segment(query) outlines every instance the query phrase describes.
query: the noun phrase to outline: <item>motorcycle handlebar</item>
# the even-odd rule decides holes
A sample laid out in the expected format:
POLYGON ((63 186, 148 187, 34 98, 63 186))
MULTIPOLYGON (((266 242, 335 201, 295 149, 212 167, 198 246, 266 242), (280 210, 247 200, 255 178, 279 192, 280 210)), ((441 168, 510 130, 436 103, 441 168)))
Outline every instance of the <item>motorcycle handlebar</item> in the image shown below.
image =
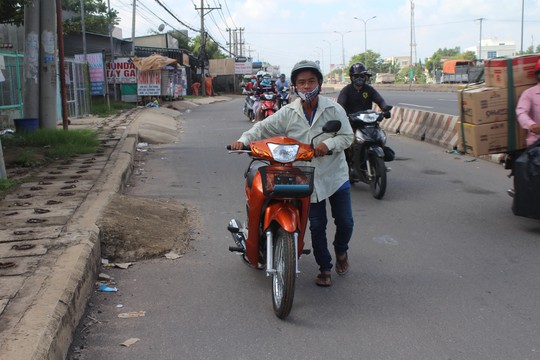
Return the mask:
MULTIPOLYGON (((250 148, 251 147, 243 145, 245 146, 244 147, 242 150, 235 150, 238 151, 243 151, 250 150, 250 148)), ((230 151, 234 151, 231 149, 231 145, 226 145, 226 149, 230 151)), ((333 151, 331 150, 329 150, 326 155, 333 155, 333 151)))

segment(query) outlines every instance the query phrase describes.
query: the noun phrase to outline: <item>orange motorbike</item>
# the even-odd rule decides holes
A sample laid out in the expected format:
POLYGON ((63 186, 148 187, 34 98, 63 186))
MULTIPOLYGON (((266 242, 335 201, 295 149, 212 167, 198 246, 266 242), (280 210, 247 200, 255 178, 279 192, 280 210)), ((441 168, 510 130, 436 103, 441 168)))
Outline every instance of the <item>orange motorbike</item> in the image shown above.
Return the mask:
POLYGON ((310 196, 313 191, 314 168, 309 166, 296 166, 294 162, 311 160, 314 156, 313 139, 325 133, 337 133, 341 127, 341 123, 335 119, 325 124, 323 131, 312 139, 310 144, 304 144, 290 138, 282 136, 251 142, 248 149, 240 150, 232 150, 231 153, 246 152, 252 159, 245 173, 246 181, 245 185, 247 216, 247 225, 235 219, 229 221, 228 228, 236 246, 229 246, 229 251, 240 254, 244 262, 256 269, 266 269, 266 275, 272 277, 272 294, 274 313, 283 320, 289 315, 293 302, 296 276, 299 272, 298 267, 298 260, 302 254, 309 254, 310 250, 304 249, 304 240, 310 204, 310 196))

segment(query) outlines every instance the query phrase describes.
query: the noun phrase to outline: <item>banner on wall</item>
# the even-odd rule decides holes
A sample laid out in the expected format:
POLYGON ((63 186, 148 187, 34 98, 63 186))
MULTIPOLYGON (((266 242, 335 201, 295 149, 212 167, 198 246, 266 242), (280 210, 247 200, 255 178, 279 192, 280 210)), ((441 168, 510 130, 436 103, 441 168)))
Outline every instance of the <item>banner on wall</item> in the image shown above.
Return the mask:
POLYGON ((137 96, 161 96, 161 70, 149 70, 147 71, 139 71, 137 74, 137 96))
MULTIPOLYGON (((103 57, 103 53, 93 53, 91 54, 87 54, 86 56, 89 68, 90 83, 90 87, 91 95, 105 95, 105 77, 103 57)), ((75 59, 82 61, 84 61, 84 55, 82 54, 75 55, 75 59)))
POLYGON ((106 65, 107 71, 107 75, 108 83, 110 84, 114 83, 119 84, 134 84, 137 82, 136 69, 132 58, 127 57, 123 58, 118 58, 114 60, 114 65, 110 61, 106 65))

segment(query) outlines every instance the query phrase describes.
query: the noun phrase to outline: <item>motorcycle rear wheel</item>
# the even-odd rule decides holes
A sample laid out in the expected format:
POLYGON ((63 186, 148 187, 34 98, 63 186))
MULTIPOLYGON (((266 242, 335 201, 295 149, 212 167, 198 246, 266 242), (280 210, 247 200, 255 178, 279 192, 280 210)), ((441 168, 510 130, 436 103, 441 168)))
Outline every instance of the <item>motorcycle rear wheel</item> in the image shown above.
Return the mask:
POLYGON ((294 234, 286 231, 282 228, 279 228, 276 235, 274 246, 273 266, 276 271, 272 277, 272 294, 274 311, 277 317, 284 320, 289 314, 291 310, 294 298, 296 271, 296 257, 294 243, 294 234))
POLYGON ((383 159, 377 156, 373 155, 369 155, 369 164, 372 174, 374 174, 373 178, 369 182, 371 192, 374 198, 378 199, 382 199, 384 195, 386 190, 387 180, 387 176, 386 167, 383 159))

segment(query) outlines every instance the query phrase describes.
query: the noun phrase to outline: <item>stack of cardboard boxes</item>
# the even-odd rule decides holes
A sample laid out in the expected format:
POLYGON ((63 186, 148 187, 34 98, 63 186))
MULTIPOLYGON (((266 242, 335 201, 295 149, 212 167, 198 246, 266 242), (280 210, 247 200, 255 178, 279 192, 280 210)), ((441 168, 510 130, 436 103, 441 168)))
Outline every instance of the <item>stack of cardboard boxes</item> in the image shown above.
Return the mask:
POLYGON ((465 88, 458 92, 458 98, 460 113, 460 121, 456 124, 459 137, 458 149, 476 156, 505 152, 509 151, 508 136, 509 125, 515 124, 515 149, 520 149, 526 147, 525 143, 526 131, 521 128, 515 119, 515 107, 521 94, 527 89, 536 84, 536 79, 534 73, 534 67, 540 55, 511 57, 511 67, 507 58, 498 58, 487 61, 484 68, 485 84, 465 88), (509 71, 511 71, 513 82, 509 83, 509 71), (513 100, 509 96, 513 93, 513 100))

